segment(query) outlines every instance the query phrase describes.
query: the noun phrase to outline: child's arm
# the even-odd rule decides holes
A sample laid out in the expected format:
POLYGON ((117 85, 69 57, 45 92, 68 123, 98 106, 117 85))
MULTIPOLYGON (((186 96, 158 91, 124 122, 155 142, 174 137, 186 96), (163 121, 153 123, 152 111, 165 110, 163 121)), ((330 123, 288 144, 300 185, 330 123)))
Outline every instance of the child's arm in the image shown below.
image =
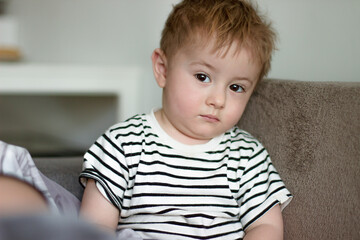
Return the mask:
POLYGON ((104 197, 97 188, 94 180, 88 179, 84 193, 81 205, 80 211, 80 215, 84 218, 102 227, 115 231, 118 223, 119 215, 119 210, 104 197))
POLYGON ((246 229, 245 234, 244 240, 260 239, 275 240, 279 240, 283 239, 283 222, 281 210, 279 205, 276 205, 246 229))

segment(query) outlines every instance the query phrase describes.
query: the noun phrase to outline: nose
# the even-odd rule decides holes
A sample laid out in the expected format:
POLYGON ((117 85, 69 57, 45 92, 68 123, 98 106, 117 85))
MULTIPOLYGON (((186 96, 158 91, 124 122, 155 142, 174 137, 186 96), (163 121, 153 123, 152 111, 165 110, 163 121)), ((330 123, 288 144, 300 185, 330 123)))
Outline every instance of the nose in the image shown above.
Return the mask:
POLYGON ((207 105, 211 106, 217 109, 220 109, 224 107, 225 106, 226 98, 226 91, 218 87, 216 89, 214 86, 214 88, 210 90, 206 101, 207 105))

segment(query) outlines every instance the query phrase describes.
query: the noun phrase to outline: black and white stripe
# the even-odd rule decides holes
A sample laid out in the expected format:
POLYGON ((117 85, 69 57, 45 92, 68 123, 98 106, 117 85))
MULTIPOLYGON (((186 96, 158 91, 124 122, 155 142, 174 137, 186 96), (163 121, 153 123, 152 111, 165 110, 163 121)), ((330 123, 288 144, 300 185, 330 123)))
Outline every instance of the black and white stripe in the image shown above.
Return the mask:
POLYGON ((235 127, 224 134, 203 145, 190 147, 174 141, 161 129, 153 114, 147 115, 137 115, 130 119, 112 127, 98 139, 85 155, 81 181, 84 185, 87 177, 95 179, 100 191, 121 211, 118 228, 132 228, 144 238, 161 239, 242 239, 246 228, 273 206, 281 202, 284 207, 291 197, 271 162, 267 152, 261 144, 248 133, 235 127))

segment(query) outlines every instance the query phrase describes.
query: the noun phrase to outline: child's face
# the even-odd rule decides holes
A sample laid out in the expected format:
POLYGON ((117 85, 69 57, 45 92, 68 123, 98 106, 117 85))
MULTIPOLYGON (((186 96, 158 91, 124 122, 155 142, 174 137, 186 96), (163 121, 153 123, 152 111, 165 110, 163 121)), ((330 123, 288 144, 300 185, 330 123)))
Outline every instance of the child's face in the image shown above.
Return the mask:
MULTIPOLYGON (((204 143, 223 133, 235 125, 241 117, 256 84, 260 69, 258 65, 250 59, 250 55, 246 49, 243 49, 235 55, 235 44, 232 45, 225 56, 221 50, 214 53, 212 44, 208 44, 206 47, 196 48, 187 48, 180 50, 171 58, 171 62, 167 62, 165 56, 163 56, 164 60, 162 67, 163 74, 159 75, 155 74, 159 86, 163 88, 163 108, 155 113, 156 118, 167 133, 175 139, 186 144, 199 144, 204 143)), ((161 56, 161 50, 155 50, 154 54, 158 51, 161 56)))

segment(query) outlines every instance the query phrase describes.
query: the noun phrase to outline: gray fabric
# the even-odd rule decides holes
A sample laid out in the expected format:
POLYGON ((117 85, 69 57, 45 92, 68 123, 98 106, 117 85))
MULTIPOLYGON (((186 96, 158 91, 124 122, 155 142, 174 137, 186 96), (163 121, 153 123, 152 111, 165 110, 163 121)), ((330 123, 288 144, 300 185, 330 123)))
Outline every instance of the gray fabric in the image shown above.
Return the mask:
MULTIPOLYGON (((0 141, 0 174, 12 176, 27 182, 43 193, 48 202, 52 212, 57 214, 41 215, 25 215, 9 216, 0 218, 0 240, 65 240, 70 239, 83 240, 141 240, 142 238, 131 229, 125 229, 116 233, 116 236, 107 234, 101 231, 96 227, 78 219, 78 213, 80 206, 80 202, 74 195, 39 171, 30 155, 26 149, 0 141)), ((63 184, 72 187, 75 193, 81 194, 82 190, 77 180, 82 161, 78 158, 74 159, 66 159, 62 161, 56 157, 49 159, 41 159, 36 161, 44 172, 63 184)))
POLYGON ((53 198, 51 196, 44 181, 34 163, 30 155, 26 149, 16 146, 8 144, 4 142, 0 141, 0 174, 12 176, 17 178, 28 183, 33 186, 43 194, 47 200, 49 207, 52 212, 58 212, 58 209, 53 198))
POLYGON ((45 176, 40 172, 40 176, 43 178, 46 185, 50 194, 50 195, 54 201, 59 211, 62 215, 70 215, 77 216, 80 208, 80 201, 74 195, 58 184, 45 176))
POLYGON ((285 239, 360 239, 360 181, 360 83, 322 82, 305 82, 281 80, 267 80, 261 83, 249 103, 239 126, 251 133, 261 141, 268 150, 274 164, 285 183, 294 196, 292 203, 284 210, 285 232, 285 239))
POLYGON ((59 215, 17 215, 15 216, 11 216, 0 218, 0 239, 3 240, 143 240, 140 236, 131 229, 125 229, 113 234, 103 231, 93 224, 71 217, 66 217, 59 215))
POLYGON ((68 218, 63 216, 37 215, 27 215, 25 216, 13 216, 4 218, 0 218, 0 239, 3 240, 116 240, 115 235, 105 232, 86 222, 80 221, 75 218, 68 218))
POLYGON ((80 205, 80 201, 75 196, 58 184, 49 179, 38 170, 33 160, 27 150, 21 147, 16 146, 0 141, 0 173, 6 175, 12 176, 29 183, 41 192, 46 198, 50 208, 53 213, 58 213, 65 215, 77 216, 80 205))
POLYGON ((39 170, 46 176, 66 189, 76 196, 80 201, 82 198, 84 188, 79 184, 79 175, 82 169, 83 156, 77 157, 35 157, 34 161, 39 170))

